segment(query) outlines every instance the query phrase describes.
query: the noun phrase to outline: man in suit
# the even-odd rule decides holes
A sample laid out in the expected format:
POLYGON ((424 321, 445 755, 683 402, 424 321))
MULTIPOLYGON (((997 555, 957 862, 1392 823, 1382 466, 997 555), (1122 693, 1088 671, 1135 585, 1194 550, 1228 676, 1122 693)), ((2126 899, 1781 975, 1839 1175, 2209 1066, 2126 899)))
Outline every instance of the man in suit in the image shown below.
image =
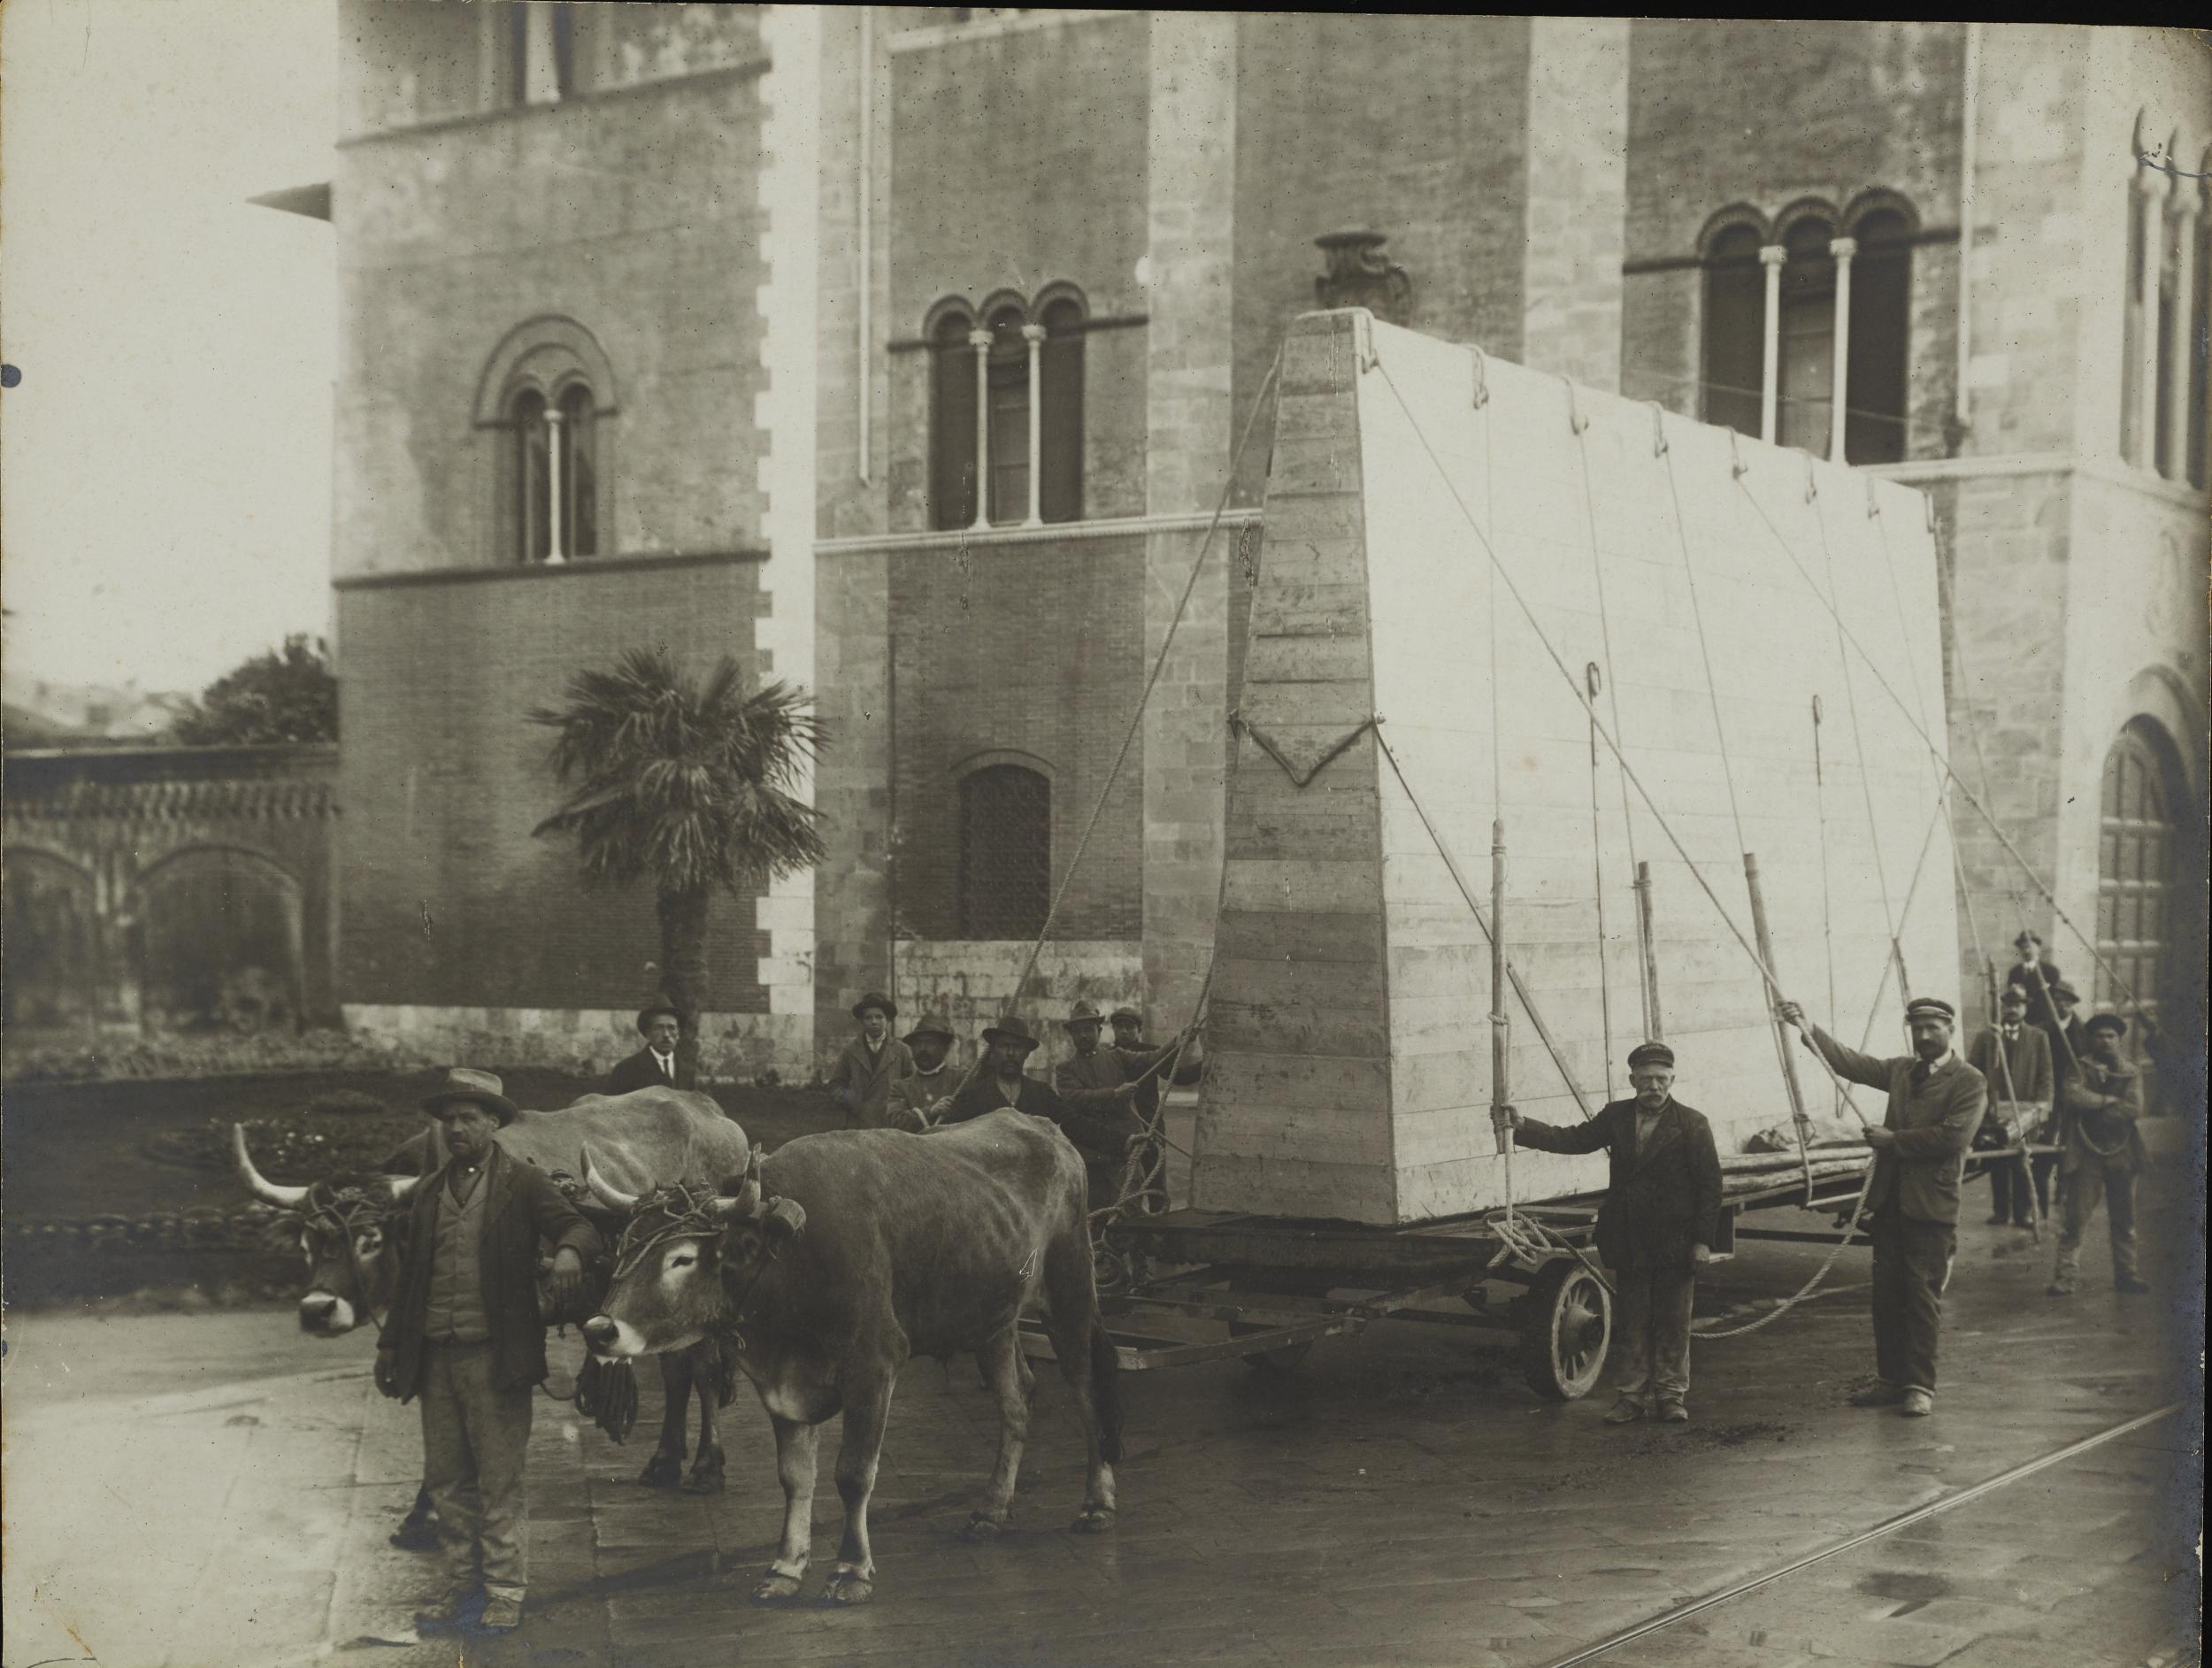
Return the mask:
POLYGON ((1663 1042, 1647 1042, 1631 1052, 1628 1062, 1634 1098, 1609 1103, 1583 1125, 1558 1127, 1523 1118, 1511 1107, 1505 1109, 1517 1145, 1555 1153, 1609 1152, 1610 1181, 1595 1226, 1595 1245, 1616 1277, 1617 1325, 1613 1343, 1617 1400, 1605 1422, 1622 1425, 1653 1414, 1665 1422, 1686 1422, 1690 1332, 1696 1272, 1709 1264, 1721 1203, 1722 1176, 1709 1124, 1702 1114, 1672 1098, 1675 1055, 1663 1042))
POLYGON ((2055 1093, 2049 1041, 2042 1031, 2025 1023, 2027 996, 2019 987, 2008 985, 2001 995, 1999 1025, 1983 1029, 1970 1046, 1967 1062, 1982 1073, 1989 1087, 1992 1106, 1976 1145, 2012 1154, 1992 1161, 1990 1170, 1993 1211, 1989 1223, 2036 1229, 2048 1209, 2048 1164, 2033 1172, 2023 1145, 2043 1138, 2052 1112, 2055 1093))
POLYGON ((1878 1376, 1852 1396, 1855 1406, 1896 1406, 1909 1418, 1932 1411, 1942 1297, 1952 1272, 1963 1160, 1985 1114, 1988 1089, 1981 1073, 1959 1057, 1951 1045, 1956 1011, 1948 1002, 1924 997, 1908 1002, 1905 1017, 1913 1053, 1885 1060, 1851 1049, 1808 1020, 1799 1003, 1780 1002, 1779 1016, 1801 1029, 1839 1077, 1888 1094, 1884 1123, 1865 1131, 1874 1156, 1862 1207, 1872 1218, 1872 1317, 1878 1376))
POLYGON ((679 1067, 677 1050, 681 1031, 680 1018, 672 1007, 657 1003, 640 1011, 635 1025, 647 1046, 617 1064, 610 1074, 603 1093, 615 1096, 649 1087, 665 1087, 689 1089, 695 1087, 695 1073, 687 1067, 679 1067))
POLYGON ((985 1057, 966 1085, 953 1096, 937 1119, 939 1127, 965 1121, 1006 1107, 1052 1120, 1085 1157, 1092 1199, 1112 1199, 1133 1141, 1144 1135, 1144 1127, 1133 1111, 1133 1088, 1117 1089, 1105 1103, 1079 1107, 1071 1104, 1050 1087, 1025 1074, 1025 1061, 1039 1042, 1025 1020, 1010 1015, 982 1032, 985 1057))
POLYGON ((913 1075, 893 1083, 888 1095, 887 1115, 891 1126, 915 1133, 927 1128, 940 1103, 949 1097, 960 1085, 961 1074, 949 1065, 949 1052, 955 1036, 942 1016, 929 1013, 902 1039, 911 1053, 915 1068, 913 1075))
POLYGON ((2020 959, 2007 973, 2007 988, 2021 989, 2027 997, 2029 1022, 2047 1032, 2057 1020, 2049 995, 2065 980, 2060 967, 2044 958, 2042 940, 2032 930, 2024 930, 2014 942, 2020 959))
POLYGON ((850 1010, 862 1032, 843 1049, 830 1078, 833 1096, 845 1113, 845 1126, 868 1128, 894 1126, 887 1111, 893 1086, 913 1074, 916 1063, 907 1044, 888 1035, 888 1026, 896 1014, 890 999, 871 991, 850 1010))
POLYGON ((442 1125, 449 1159, 418 1182, 410 1195, 410 1233, 398 1297, 379 1343, 374 1381, 388 1396, 420 1400, 426 1470, 447 1559, 448 1596, 416 1615, 418 1632, 448 1631, 465 1625, 480 1586, 485 1599, 478 1626, 490 1633, 518 1626, 526 1582, 526 1510, 524 1468, 536 1387, 548 1372, 537 1280, 539 1243, 553 1242, 552 1292, 560 1308, 572 1307, 580 1295, 583 1265, 601 1250, 599 1236, 543 1173, 509 1157, 492 1138, 516 1113, 498 1076, 457 1068, 423 1105, 442 1125))
POLYGON ((2119 1048, 2128 1023, 2116 1014, 2096 1014, 2085 1026, 2087 1051, 2067 1085, 2069 1123, 2062 1163, 2063 1223, 2049 1295, 2070 1296, 2076 1289, 2082 1239, 2101 1203, 2107 1206, 2115 1289, 2124 1295, 2142 1295, 2150 1289, 2138 1273, 2134 1215, 2134 1182, 2148 1164, 2139 1126, 2143 1109, 2139 1078, 2119 1048))

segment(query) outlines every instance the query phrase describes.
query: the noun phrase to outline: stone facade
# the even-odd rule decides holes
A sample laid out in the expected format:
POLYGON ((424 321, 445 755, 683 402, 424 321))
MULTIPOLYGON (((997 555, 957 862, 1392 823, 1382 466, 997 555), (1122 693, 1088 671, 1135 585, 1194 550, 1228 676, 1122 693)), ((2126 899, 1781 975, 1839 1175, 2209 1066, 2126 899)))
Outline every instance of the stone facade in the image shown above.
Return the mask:
MULTIPOLYGON (((1989 755, 1988 803, 2072 919, 2095 918, 2099 773, 2118 729, 2140 718, 2170 737, 2179 824, 2200 819, 2205 680, 2200 603, 2206 498, 2123 457, 2121 314, 2137 118, 2187 166, 2212 131, 2203 47, 2181 33, 2040 26, 1701 23, 1325 14, 1024 12, 971 20, 948 7, 576 9, 574 94, 507 105, 480 56, 489 8, 348 6, 350 101, 335 193, 347 311, 335 565, 342 580, 498 561, 492 434, 471 419, 502 337, 541 318, 587 330, 613 378, 603 465, 607 557, 749 555, 747 572, 641 566, 619 586, 550 582, 542 596, 607 615, 547 614, 534 668, 660 630, 814 688, 834 737, 810 788, 826 816, 830 860, 718 928, 718 978, 800 1058, 833 1050, 863 989, 956 999, 956 965, 997 966, 1028 947, 962 940, 954 904, 959 773, 980 757, 1026 757, 1053 785, 1048 845, 1056 888, 1099 813, 1049 935, 1056 942, 1133 946, 1156 1028, 1179 1024, 1210 965, 1219 880, 1226 713, 1236 704, 1272 427, 1260 392, 1291 321, 1314 307, 1324 234, 1371 231, 1409 277, 1412 328, 1700 417, 1706 235, 1732 211, 1770 228, 1801 208, 1893 205, 1910 225, 1904 461, 1884 470, 1930 495, 1947 566, 1951 753, 1969 783, 1989 755), (1081 520, 1066 526, 931 531, 932 326, 942 308, 1076 295, 1085 312, 1081 520), (1100 796, 1179 604, 1180 625, 1110 794, 1100 796), (1223 527, 1198 566, 1205 528, 1255 414, 1223 527)), ((617 1012, 631 997, 634 946, 611 988, 538 989, 502 949, 462 954, 449 980, 374 978, 346 999, 382 1014, 435 1008, 617 1012)), ((2055 916, 2020 902, 2016 864, 1961 800, 1962 897, 1998 957, 2025 914, 2055 939, 2055 916)), ((390 794, 410 758, 493 743, 419 742, 356 700, 346 734, 379 764, 347 772, 348 792, 390 794)), ((401 612, 348 590, 342 652, 395 663, 401 612)), ((378 942, 404 887, 373 903, 349 880, 348 930, 378 942)), ((1056 972, 1023 1000, 1045 1018, 1071 998, 1056 972)), ((1927 975, 1975 994, 1975 949, 1927 975)), ((446 916, 468 914, 472 875, 442 880, 446 916)), ((499 916, 488 937, 566 931, 499 916)))

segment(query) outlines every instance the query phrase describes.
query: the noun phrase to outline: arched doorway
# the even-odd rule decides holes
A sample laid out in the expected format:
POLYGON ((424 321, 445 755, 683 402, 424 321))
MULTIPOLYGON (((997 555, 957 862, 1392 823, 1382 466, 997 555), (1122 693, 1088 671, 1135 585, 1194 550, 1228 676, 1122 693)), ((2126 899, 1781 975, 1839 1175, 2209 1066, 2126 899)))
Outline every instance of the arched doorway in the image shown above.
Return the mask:
POLYGON ((0 1001, 7 1030, 90 1026, 96 1019, 100 968, 100 949, 92 874, 74 863, 42 849, 12 847, 4 851, 6 904, 5 978, 0 980, 0 1001))
POLYGON ((302 1018, 301 889, 291 876, 259 854, 231 848, 204 847, 180 851, 148 871, 140 880, 138 920, 143 1018, 149 1030, 190 1030, 213 1026, 248 1031, 296 1027, 302 1018))

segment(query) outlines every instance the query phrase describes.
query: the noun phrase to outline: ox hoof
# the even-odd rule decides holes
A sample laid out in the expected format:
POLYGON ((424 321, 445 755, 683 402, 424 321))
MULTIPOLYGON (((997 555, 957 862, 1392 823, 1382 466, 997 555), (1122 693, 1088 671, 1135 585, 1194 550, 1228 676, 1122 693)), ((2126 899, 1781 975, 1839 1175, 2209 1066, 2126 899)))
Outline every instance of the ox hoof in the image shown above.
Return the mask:
POLYGON ((1087 1503, 1071 1526, 1072 1532, 1094 1534, 1107 1533, 1114 1526, 1115 1514, 1111 1509, 1087 1503))
POLYGON ((679 1486, 682 1480, 682 1455, 657 1451, 639 1476, 639 1482, 643 1486, 656 1487, 672 1487, 679 1486))
POLYGON ((750 1596, 752 1603, 758 1604, 774 1604, 789 1603, 799 1595, 802 1578, 772 1571, 757 1584, 750 1596))
POLYGON ((680 1486, 681 1493, 694 1496, 721 1495, 725 1491, 725 1472, 718 1456, 711 1465, 696 1465, 680 1486))
POLYGON ((1008 1528, 1008 1519, 1004 1517, 994 1518, 979 1511, 972 1513, 961 1533, 961 1539, 972 1542, 991 1541, 1001 1538, 1008 1528))
POLYGON ((839 1569, 830 1579, 824 1590, 824 1601, 831 1605, 848 1606, 864 1604, 872 1600, 873 1584, 872 1580, 854 1569, 839 1569))

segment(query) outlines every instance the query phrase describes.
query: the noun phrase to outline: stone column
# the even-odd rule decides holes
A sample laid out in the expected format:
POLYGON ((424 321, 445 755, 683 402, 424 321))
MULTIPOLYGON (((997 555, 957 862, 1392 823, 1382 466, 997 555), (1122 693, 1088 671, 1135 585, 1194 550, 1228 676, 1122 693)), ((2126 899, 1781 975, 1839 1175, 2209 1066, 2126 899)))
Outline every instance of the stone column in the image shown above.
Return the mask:
POLYGON ((1538 18, 1531 19, 1525 186, 1523 364, 1600 388, 1617 391, 1621 380, 1629 42, 1629 24, 1623 19, 1538 18))
POLYGON ((2170 234, 2175 240, 2174 326, 2168 349, 2166 418, 2168 449, 2158 461, 2165 474, 2178 483, 2186 484, 2189 479, 2190 401, 2193 385, 2192 361, 2194 347, 2193 300, 2198 219, 2190 193, 2177 189, 2170 234))
POLYGON ((549 502, 547 506, 549 544, 548 565, 563 564, 566 559, 565 527, 563 515, 565 480, 565 413, 555 404, 549 403, 546 409, 549 502))
POLYGON ((2157 442, 2160 296, 2163 253, 2165 176, 2154 169, 2139 165, 2136 184, 2144 199, 2140 211, 2144 227, 2142 269, 2139 276, 2137 304, 2139 322, 2134 391, 2139 445, 2134 463, 2155 473, 2162 465, 2157 442))
POLYGON ((1832 240, 1828 247, 1836 265, 1831 416, 1832 426, 1830 459, 1839 464, 1847 463, 1846 442, 1852 264, 1857 250, 1855 240, 1844 237, 1832 240))
POLYGON ((1779 364, 1779 289, 1782 267, 1787 256, 1782 246, 1766 246, 1760 250, 1760 259, 1765 269, 1763 333, 1763 358, 1762 380, 1761 439, 1771 443, 1777 440, 1779 364))
POLYGON ((1027 357, 1027 384, 1029 392, 1027 447, 1028 469, 1027 488, 1027 526, 1041 527, 1041 353, 1046 333, 1041 326, 1032 322, 1022 327, 1027 357))
POLYGON ((979 530, 988 527, 989 466, 989 406, 988 357, 993 335, 987 329, 978 328, 971 332, 968 339, 975 356, 976 397, 975 480, 976 504, 972 527, 979 530))
MULTIPOLYGON (((1231 321, 1237 21, 1233 14, 1160 11, 1150 14, 1147 365, 1147 506, 1152 516, 1209 514, 1222 496, 1233 453, 1231 321)), ((1145 714, 1142 734, 1144 840, 1143 952, 1148 1021, 1162 1034, 1187 1019, 1210 960, 1218 906, 1225 766, 1228 571, 1234 551, 1233 528, 1218 533, 1145 714)), ((1131 671, 1140 680, 1159 652, 1203 534, 1154 533, 1147 538, 1144 662, 1131 671)))

